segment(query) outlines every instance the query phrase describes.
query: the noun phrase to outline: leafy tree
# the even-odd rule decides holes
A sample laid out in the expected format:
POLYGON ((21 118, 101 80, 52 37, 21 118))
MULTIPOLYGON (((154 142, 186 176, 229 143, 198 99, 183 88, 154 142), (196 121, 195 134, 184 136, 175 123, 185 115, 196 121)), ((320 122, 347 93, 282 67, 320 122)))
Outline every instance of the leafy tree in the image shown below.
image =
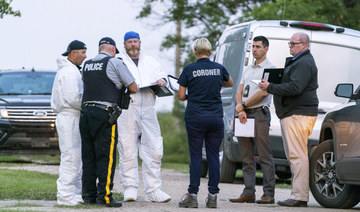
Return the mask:
POLYGON ((13 0, 0 0, 0 19, 1 19, 6 15, 20 16, 18 17, 22 16, 21 15, 20 11, 16 10, 15 12, 10 5, 12 1, 13 0))
MULTIPOLYGON (((151 16, 160 16, 162 23, 175 23, 176 32, 166 35, 164 40, 161 45, 160 49, 167 49, 175 47, 176 54, 175 75, 179 76, 181 67, 184 65, 195 61, 195 58, 192 52, 192 44, 194 39, 201 37, 206 37, 212 44, 215 49, 215 44, 225 27, 234 23, 231 18, 232 16, 239 14, 237 8, 241 6, 246 0, 239 1, 225 0, 144 0, 144 5, 138 17, 139 18, 145 18, 151 16), (166 4, 164 11, 155 11, 154 8, 158 3, 166 4)), ((184 106, 175 98, 173 113, 174 115, 183 117, 184 106)))
POLYGON ((244 11, 244 16, 239 21, 258 20, 297 20, 327 23, 360 30, 360 1, 354 0, 284 0, 270 1, 268 0, 244 11))
POLYGON ((182 53, 183 59, 178 67, 176 71, 184 64, 195 61, 192 53, 189 55, 184 54, 184 52, 191 52, 192 41, 200 37, 206 37, 212 43, 214 47, 216 42, 220 36, 225 27, 236 23, 234 16, 240 16, 239 12, 239 8, 254 2, 262 2, 265 0, 241 0, 239 1, 227 0, 152 0, 144 0, 144 5, 138 17, 139 18, 146 18, 152 15, 160 16, 162 23, 174 23, 177 29, 175 33, 166 35, 164 40, 161 45, 161 49, 167 49, 178 45, 182 53), (155 11, 154 9, 159 3, 166 4, 165 9, 167 11, 155 11))

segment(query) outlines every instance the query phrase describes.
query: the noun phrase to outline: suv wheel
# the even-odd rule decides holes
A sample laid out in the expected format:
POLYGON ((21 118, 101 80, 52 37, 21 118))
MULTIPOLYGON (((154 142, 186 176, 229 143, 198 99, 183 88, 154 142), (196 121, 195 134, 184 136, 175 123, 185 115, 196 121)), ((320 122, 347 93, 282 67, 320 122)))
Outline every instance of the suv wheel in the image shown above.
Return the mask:
POLYGON ((312 153, 310 157, 310 188, 313 195, 317 202, 324 207, 333 208, 351 208, 356 205, 359 201, 359 191, 353 186, 344 184, 340 184, 336 177, 335 162, 335 157, 333 147, 333 140, 328 140, 321 143, 312 153))

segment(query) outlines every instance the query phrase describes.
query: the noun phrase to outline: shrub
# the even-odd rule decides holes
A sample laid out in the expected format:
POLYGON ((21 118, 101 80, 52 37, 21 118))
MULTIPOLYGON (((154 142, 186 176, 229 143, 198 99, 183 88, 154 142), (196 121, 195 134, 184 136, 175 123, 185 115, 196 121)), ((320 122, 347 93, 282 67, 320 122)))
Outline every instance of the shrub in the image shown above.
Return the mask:
POLYGON ((158 113, 158 118, 163 138, 164 148, 164 153, 163 160, 164 162, 181 163, 189 163, 190 159, 187 140, 187 134, 186 132, 184 118, 180 118, 175 116, 170 113, 158 113))

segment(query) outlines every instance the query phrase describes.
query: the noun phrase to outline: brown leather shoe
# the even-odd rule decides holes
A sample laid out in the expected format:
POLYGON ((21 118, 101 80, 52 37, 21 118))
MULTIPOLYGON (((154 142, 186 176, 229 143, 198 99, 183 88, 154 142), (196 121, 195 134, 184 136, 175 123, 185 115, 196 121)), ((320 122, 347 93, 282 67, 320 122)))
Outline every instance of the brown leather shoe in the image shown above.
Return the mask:
POLYGON ((243 194, 238 198, 234 199, 230 199, 230 202, 239 203, 255 203, 255 197, 243 194))
POLYGON ((274 198, 273 196, 264 194, 261 198, 260 200, 256 200, 256 203, 261 204, 274 204, 274 198))
POLYGON ((288 199, 284 201, 278 201, 278 203, 280 206, 295 207, 307 207, 307 202, 305 201, 301 201, 292 199, 288 199))

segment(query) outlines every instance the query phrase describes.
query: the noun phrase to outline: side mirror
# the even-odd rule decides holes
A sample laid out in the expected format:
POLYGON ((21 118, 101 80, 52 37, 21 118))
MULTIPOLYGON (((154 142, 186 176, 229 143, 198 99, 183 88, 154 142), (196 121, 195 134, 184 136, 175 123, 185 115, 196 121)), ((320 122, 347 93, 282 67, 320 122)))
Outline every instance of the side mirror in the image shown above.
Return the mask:
POLYGON ((335 90, 334 94, 339 97, 351 98, 350 97, 352 96, 353 92, 353 84, 345 83, 341 83, 343 84, 338 84, 335 90))

